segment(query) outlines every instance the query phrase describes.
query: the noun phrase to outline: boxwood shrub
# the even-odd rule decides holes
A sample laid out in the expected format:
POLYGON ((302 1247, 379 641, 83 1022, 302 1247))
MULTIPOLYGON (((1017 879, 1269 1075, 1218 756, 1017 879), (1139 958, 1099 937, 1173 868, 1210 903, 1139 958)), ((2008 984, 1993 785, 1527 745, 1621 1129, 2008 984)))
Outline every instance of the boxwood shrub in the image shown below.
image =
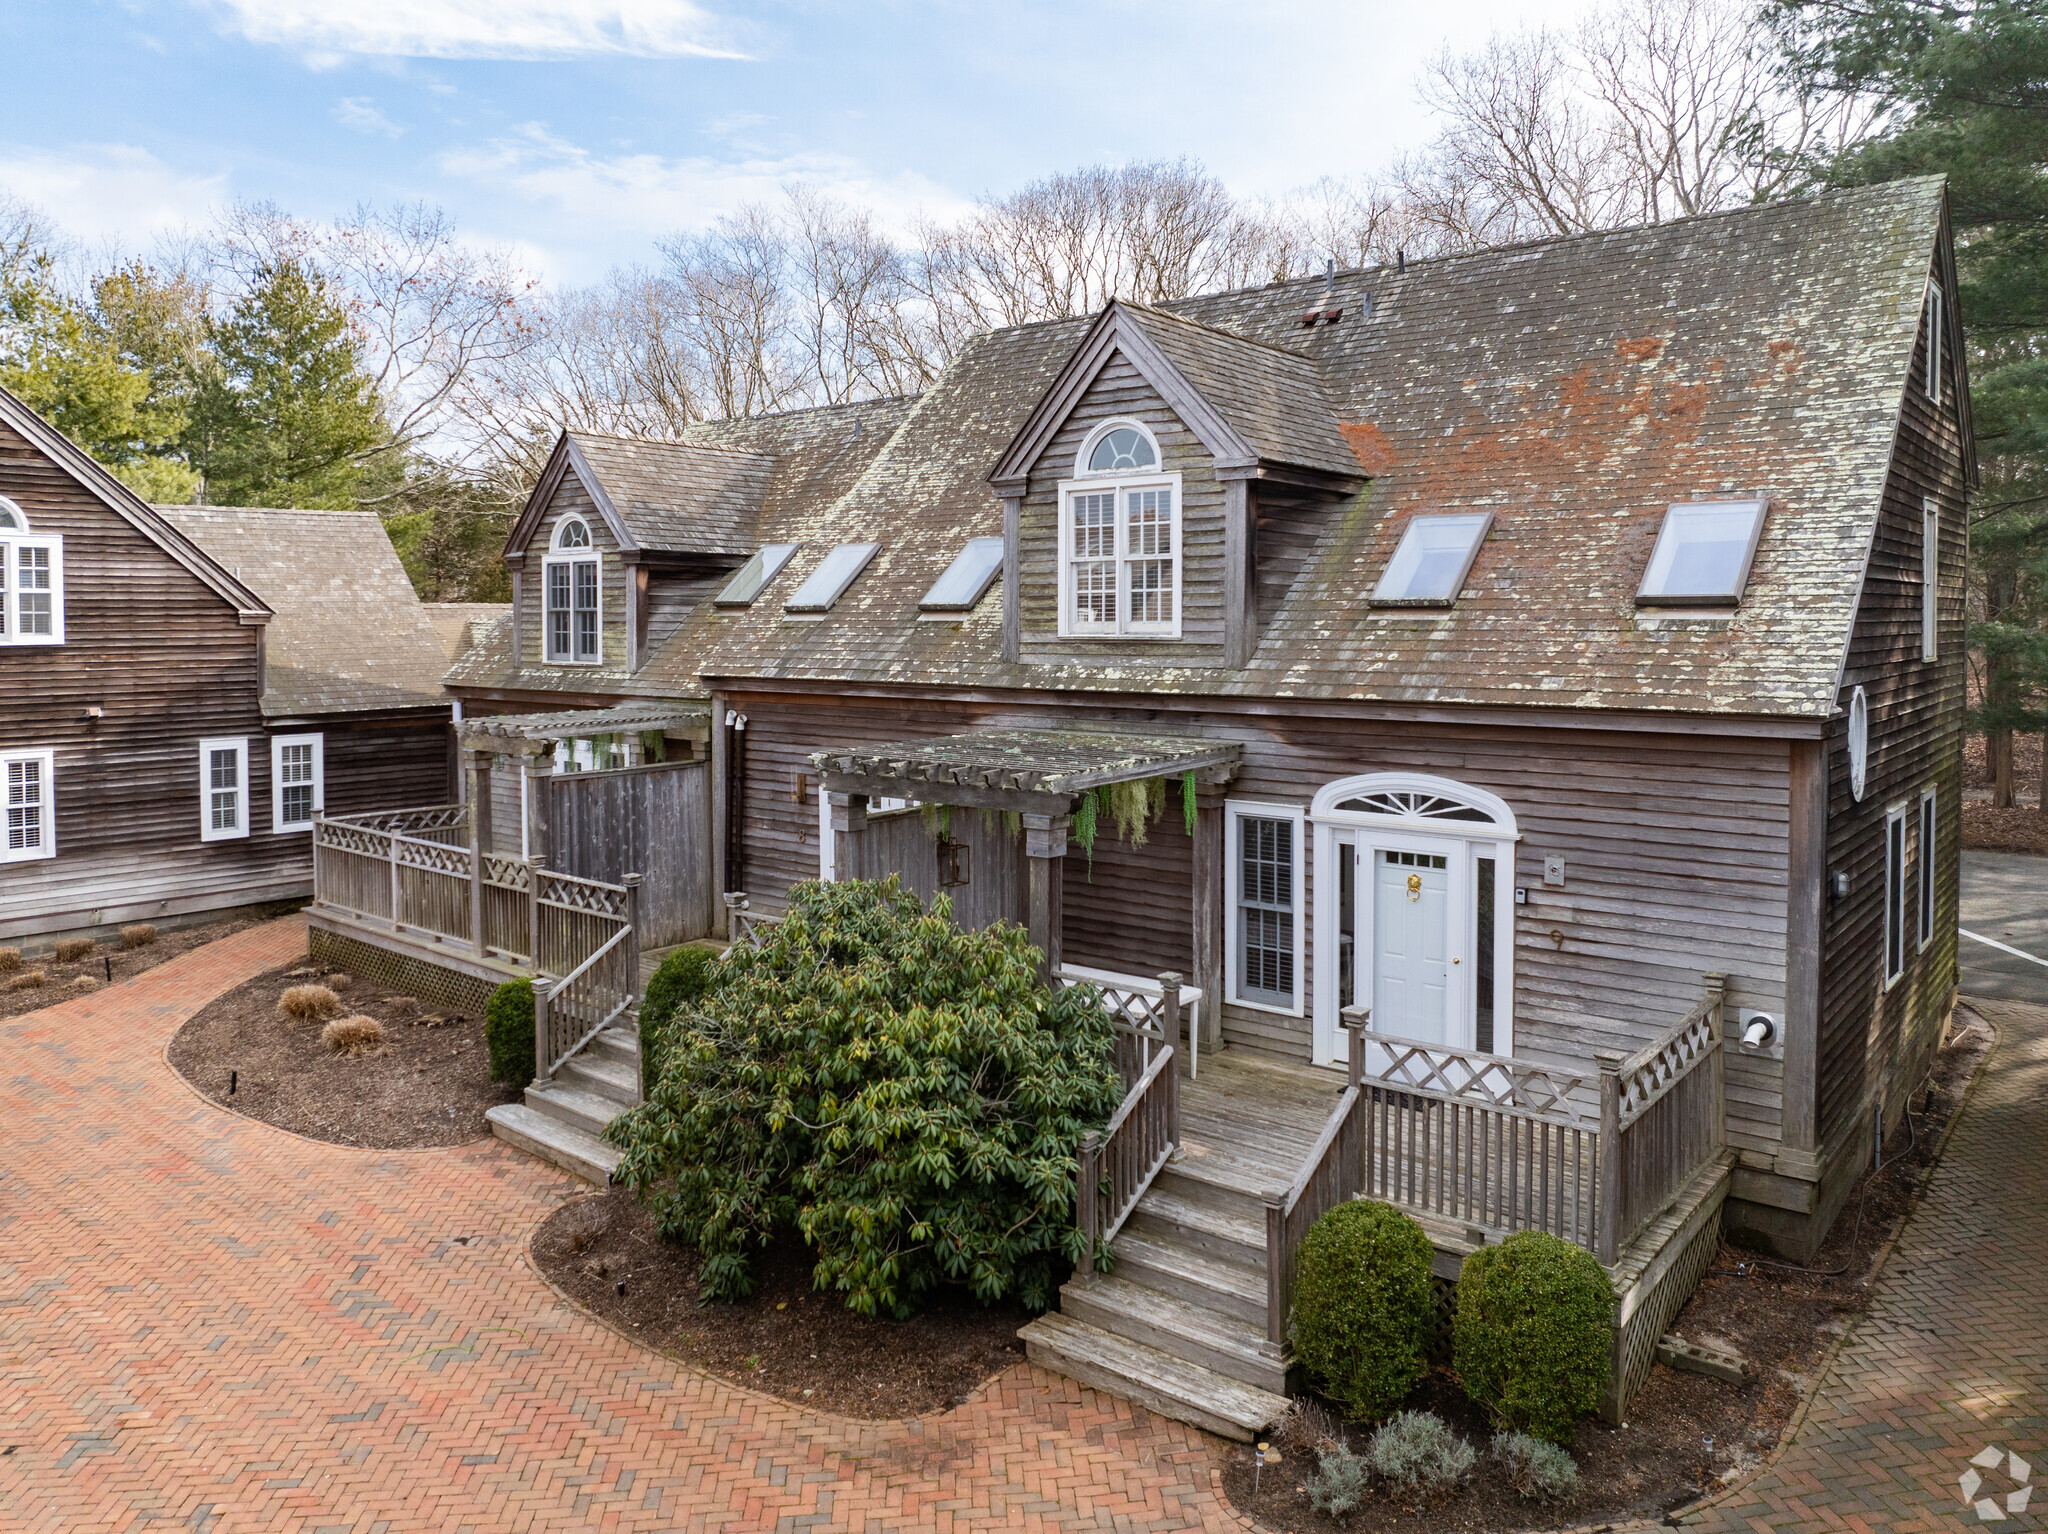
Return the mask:
POLYGON ((1319 1387, 1357 1419, 1376 1421, 1401 1402, 1422 1375, 1434 1304, 1431 1276, 1433 1246, 1420 1224, 1386 1203, 1356 1200, 1338 1205, 1314 1223, 1300 1246, 1293 1302, 1295 1352, 1319 1387))
POLYGON ((650 978, 640 1006, 640 1042, 645 1095, 651 1092, 661 1070, 663 1041, 680 1008, 696 1003, 714 984, 715 957, 703 948, 687 946, 676 949, 665 957, 650 978))
POLYGON ((522 1089, 534 1080, 536 1053, 534 993, 531 980, 522 978, 504 983, 493 992, 486 1005, 485 1030, 491 1079, 522 1089))
POLYGON ((1597 1409, 1610 1372, 1615 1296, 1607 1273, 1588 1251, 1546 1233, 1526 1230, 1466 1257, 1459 1280, 1454 1328, 1454 1365, 1470 1398, 1488 1409, 1499 1424, 1560 1444, 1569 1444, 1575 1422, 1597 1409))

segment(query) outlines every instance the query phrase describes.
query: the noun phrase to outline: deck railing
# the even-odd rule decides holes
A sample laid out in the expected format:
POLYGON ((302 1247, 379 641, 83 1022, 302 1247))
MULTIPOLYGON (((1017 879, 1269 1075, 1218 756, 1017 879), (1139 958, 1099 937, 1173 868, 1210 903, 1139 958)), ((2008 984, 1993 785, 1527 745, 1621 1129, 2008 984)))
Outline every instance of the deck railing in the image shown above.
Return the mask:
POLYGON ((1178 1052, 1181 1022, 1181 976, 1170 972, 1158 976, 1157 989, 1107 986, 1093 979, 1056 973, 1054 979, 1061 988, 1082 984, 1098 990, 1115 1019, 1117 1065, 1127 1092, 1103 1131, 1084 1134, 1077 1155, 1076 1216, 1083 1239, 1078 1271, 1084 1278, 1093 1274, 1096 1249, 1112 1241, 1140 1198, 1177 1150, 1181 1139, 1178 1052))
POLYGON ((778 915, 752 912, 748 895, 740 892, 726 892, 723 897, 728 913, 728 943, 732 946, 743 944, 759 949, 767 931, 783 919, 778 915))
POLYGON ((1288 1318, 1299 1248, 1310 1227, 1331 1209, 1355 1196, 1362 1188, 1369 1156, 1370 1094, 1364 1083, 1366 1011, 1360 1009, 1355 1019, 1347 1012, 1348 1076, 1346 1088, 1290 1188, 1266 1196, 1267 1350, 1277 1358, 1286 1351, 1288 1318))
POLYGON ((1701 1168, 1726 1150, 1725 1063, 1722 1035, 1726 977, 1709 973, 1704 998, 1661 1039, 1623 1060, 1610 1056, 1600 1060, 1602 1147, 1612 1147, 1603 1160, 1603 1212, 1597 1254, 1610 1265, 1641 1229, 1661 1214, 1701 1168))

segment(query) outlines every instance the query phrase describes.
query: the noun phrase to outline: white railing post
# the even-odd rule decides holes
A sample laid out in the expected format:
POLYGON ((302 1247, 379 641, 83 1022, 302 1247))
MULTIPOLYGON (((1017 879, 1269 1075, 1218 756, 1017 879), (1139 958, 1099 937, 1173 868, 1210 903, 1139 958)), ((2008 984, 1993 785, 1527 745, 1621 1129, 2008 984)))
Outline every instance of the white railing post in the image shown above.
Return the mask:
POLYGON ((390 873, 391 918, 394 931, 400 931, 403 927, 402 918, 401 885, 399 858, 399 834, 394 831, 387 833, 387 839, 390 873))

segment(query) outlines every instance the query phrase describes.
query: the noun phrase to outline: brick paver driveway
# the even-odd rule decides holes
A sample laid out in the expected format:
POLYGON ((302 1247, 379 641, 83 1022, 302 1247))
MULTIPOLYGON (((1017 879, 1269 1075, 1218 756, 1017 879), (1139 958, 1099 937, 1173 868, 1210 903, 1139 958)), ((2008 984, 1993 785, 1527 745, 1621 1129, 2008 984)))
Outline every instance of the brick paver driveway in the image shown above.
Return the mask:
MULTIPOLYGON (((2048 1008, 1985 999, 1969 1003, 1999 1028, 2000 1042, 1891 1258, 1872 1305, 1841 1352, 1796 1440, 1773 1469, 1727 1502, 1690 1522, 1714 1529, 1898 1531, 1945 1529, 2026 1530, 2048 1526, 2048 1178, 2048 1008), (2023 1515, 1982 1523, 1964 1502, 1958 1482, 1974 1456, 1993 1446, 2018 1454, 2040 1486, 2023 1515)), ((2014 1488, 2009 1459, 1984 1470, 1979 1496, 2003 1501, 2014 1488)))
POLYGON ((193 951, 123 985, 0 1024, 0 1527, 10 1530, 235 1529, 1069 1528, 1135 1530, 1239 1527, 1214 1491, 1202 1436, 1023 1365, 1005 1373, 963 1408, 911 1423, 861 1424, 798 1410, 651 1356, 564 1306, 523 1264, 524 1243, 537 1220, 578 1185, 491 1140, 451 1150, 370 1153, 308 1142, 220 1110, 187 1091, 160 1058, 175 1027, 213 995, 302 951, 302 927, 280 921, 193 951))

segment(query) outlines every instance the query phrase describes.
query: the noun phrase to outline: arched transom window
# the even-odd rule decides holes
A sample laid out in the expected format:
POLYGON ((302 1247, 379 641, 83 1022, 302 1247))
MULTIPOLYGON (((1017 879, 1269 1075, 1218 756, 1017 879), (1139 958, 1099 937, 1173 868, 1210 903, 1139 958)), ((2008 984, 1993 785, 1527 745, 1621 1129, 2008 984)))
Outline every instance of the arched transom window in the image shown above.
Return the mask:
POLYGON ((588 525, 580 517, 570 517, 564 519, 558 527, 554 540, 554 547, 558 550, 588 549, 593 545, 588 525))
POLYGON ((1098 436, 1088 459, 1087 467, 1090 472, 1115 472, 1156 469, 1159 457, 1150 439, 1136 426, 1118 426, 1098 436))

